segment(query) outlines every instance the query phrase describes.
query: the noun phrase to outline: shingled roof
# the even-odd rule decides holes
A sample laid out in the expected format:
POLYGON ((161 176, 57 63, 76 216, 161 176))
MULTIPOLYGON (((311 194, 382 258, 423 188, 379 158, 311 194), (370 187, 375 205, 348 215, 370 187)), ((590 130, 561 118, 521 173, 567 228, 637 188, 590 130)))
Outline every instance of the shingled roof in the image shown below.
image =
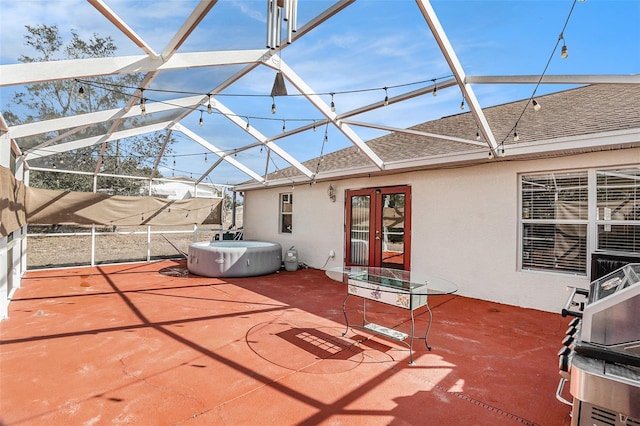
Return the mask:
MULTIPOLYGON (((498 144, 504 144, 506 150, 515 145, 522 146, 543 141, 552 141, 594 134, 634 129, 640 131, 640 84, 594 84, 536 97, 536 101, 543 107, 536 112, 528 99, 482 109, 498 144), (516 122, 519 141, 513 142, 513 127, 516 122)), ((476 156, 475 163, 488 161, 489 148, 466 143, 403 132, 394 132, 387 135, 368 141, 367 145, 387 164, 415 159, 434 158, 472 152, 485 152, 485 156, 476 156)), ((322 162, 318 157, 307 161, 303 165, 314 171, 318 170, 318 178, 329 173, 333 179, 343 171, 345 175, 353 175, 353 170, 372 166, 370 160, 355 147, 349 147, 323 156, 322 162)), ((416 125, 408 130, 465 139, 475 142, 478 129, 471 111, 416 125)), ((295 168, 290 167, 268 175, 268 180, 292 180, 305 177, 295 168)), ((585 146, 571 149, 571 154, 595 151, 603 148, 585 146)), ((537 152, 535 156, 544 157, 567 154, 566 150, 545 153, 537 152)), ((438 167, 438 160, 427 162, 422 167, 410 166, 414 169, 438 167)), ((636 138, 633 146, 640 146, 640 138, 636 138)), ((394 172, 401 171, 395 167, 394 172)))

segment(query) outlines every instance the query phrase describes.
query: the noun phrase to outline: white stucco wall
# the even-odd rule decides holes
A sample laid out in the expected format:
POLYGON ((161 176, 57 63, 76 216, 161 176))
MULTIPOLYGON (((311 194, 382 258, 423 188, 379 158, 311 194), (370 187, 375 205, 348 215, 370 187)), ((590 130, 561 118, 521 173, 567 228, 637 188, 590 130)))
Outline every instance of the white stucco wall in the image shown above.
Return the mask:
POLYGON ((294 245, 298 251, 299 260, 312 267, 325 268, 342 265, 344 255, 344 198, 346 189, 409 184, 412 188, 412 231, 411 264, 412 270, 445 278, 457 284, 461 295, 519 306, 559 313, 567 298, 567 286, 588 287, 588 278, 556 273, 524 271, 518 271, 518 174, 576 169, 616 167, 640 162, 640 148, 552 159, 529 161, 505 161, 478 166, 429 171, 412 172, 382 177, 351 179, 291 187, 271 188, 245 192, 245 211, 244 222, 245 238, 280 242, 284 251, 294 245), (278 193, 293 192, 293 234, 278 233, 278 193), (336 188, 337 198, 335 204, 328 198, 327 189, 330 183, 336 188), (337 252, 335 259, 328 259, 329 250, 337 252))

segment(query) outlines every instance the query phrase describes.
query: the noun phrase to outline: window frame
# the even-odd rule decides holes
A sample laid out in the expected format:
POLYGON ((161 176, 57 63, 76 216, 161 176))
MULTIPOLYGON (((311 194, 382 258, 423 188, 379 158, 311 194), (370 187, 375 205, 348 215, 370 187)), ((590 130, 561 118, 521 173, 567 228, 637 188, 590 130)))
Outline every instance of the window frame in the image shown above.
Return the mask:
POLYGON ((278 198, 279 202, 278 227, 278 233, 280 234, 289 235, 293 233, 293 192, 288 192, 286 193, 280 193, 278 198), (285 229, 285 216, 290 216, 289 223, 290 230, 285 229), (285 205, 289 205, 290 207, 289 211, 285 211, 285 205))
MULTIPOLYGON (((614 253, 622 256, 629 255, 640 256, 640 241, 633 238, 636 251, 630 250, 619 250, 610 247, 604 248, 601 247, 601 234, 600 227, 604 228, 602 232, 612 232, 612 227, 635 228, 634 235, 640 234, 640 166, 633 166, 621 167, 610 169, 599 169, 594 172, 594 177, 596 188, 595 197, 594 228, 594 252, 605 253, 614 253), (600 189, 606 190, 610 188, 620 188, 622 187, 632 189, 632 191, 623 191, 624 195, 624 201, 632 200, 633 206, 629 212, 623 208, 625 203, 616 205, 618 211, 622 211, 623 217, 632 212, 636 218, 627 218, 621 219, 620 216, 611 218, 611 206, 610 202, 615 202, 607 197, 604 201, 600 199, 600 189), (598 182, 600 175, 610 175, 614 177, 630 171, 635 168, 634 184, 618 183, 612 185, 606 184, 599 187, 598 182), (604 208, 610 208, 608 218, 604 208), (601 207, 603 212, 602 218, 601 216, 601 207), (633 192, 633 197, 629 197, 633 192)), ((632 243, 624 241, 628 244, 632 243)))
MULTIPOLYGON (((632 227, 631 242, 623 241, 627 244, 632 244, 632 250, 638 245, 633 236, 640 232, 640 217, 622 220, 609 220, 601 217, 600 212, 603 208, 603 203, 599 198, 599 191, 604 187, 598 183, 598 176, 625 171, 636 172, 631 176, 637 176, 636 185, 630 184, 634 210, 640 206, 640 164, 632 164, 627 166, 555 170, 522 173, 518 173, 518 244, 517 265, 518 271, 539 272, 580 276, 588 277, 591 269, 591 259, 594 254, 610 254, 624 256, 640 256, 640 249, 636 251, 627 251, 600 247, 600 227, 607 225, 615 226, 620 225, 632 227), (524 211, 525 193, 523 183, 526 177, 583 173, 586 172, 587 180, 587 218, 566 220, 558 219, 548 220, 524 218, 524 211), (559 270, 552 268, 534 268, 525 266, 525 226, 530 223, 567 224, 586 224, 586 237, 584 270, 574 272, 559 270)), ((623 234, 624 239, 630 234, 623 234)))
MULTIPOLYGON (((586 276, 589 265, 589 218, 590 214, 589 203, 591 191, 589 185, 590 180, 588 170, 561 170, 530 173, 519 173, 518 179, 518 271, 543 272, 586 276), (581 190, 586 192, 586 218, 580 208, 580 214, 575 218, 558 218, 559 212, 553 204, 553 218, 524 217, 525 209, 525 190, 524 186, 525 178, 548 177, 559 178, 575 175, 579 180, 586 179, 586 186, 581 190), (552 261, 555 266, 546 267, 525 266, 525 254, 534 250, 525 250, 525 239, 530 240, 533 245, 536 239, 548 238, 548 233, 541 236, 529 235, 525 230, 526 225, 553 225, 553 246, 561 244, 560 240, 556 240, 556 230, 563 225, 574 227, 579 227, 580 231, 585 233, 583 237, 579 232, 577 236, 581 246, 584 242, 584 252, 580 251, 576 265, 584 268, 578 270, 571 270, 561 267, 555 256, 552 261), (580 260, 583 255, 585 260, 580 260)), ((559 187, 561 191, 567 191, 571 187, 563 185, 559 187)), ((531 210, 535 211, 534 207, 539 207, 542 212, 542 206, 530 206, 531 210)), ((555 201, 561 201, 556 196, 555 201)))

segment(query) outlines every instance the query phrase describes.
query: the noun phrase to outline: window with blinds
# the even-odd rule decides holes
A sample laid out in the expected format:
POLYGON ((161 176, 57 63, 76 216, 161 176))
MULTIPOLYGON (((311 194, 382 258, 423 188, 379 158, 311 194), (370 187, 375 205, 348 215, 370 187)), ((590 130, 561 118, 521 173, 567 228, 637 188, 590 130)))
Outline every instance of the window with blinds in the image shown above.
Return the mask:
POLYGON ((580 274, 586 274, 587 268, 588 191, 588 172, 553 173, 521 176, 521 234, 522 238, 521 263, 523 269, 548 270, 580 274))
POLYGON ((597 199, 597 249, 602 251, 628 253, 640 253, 640 167, 601 171, 596 171, 597 199))

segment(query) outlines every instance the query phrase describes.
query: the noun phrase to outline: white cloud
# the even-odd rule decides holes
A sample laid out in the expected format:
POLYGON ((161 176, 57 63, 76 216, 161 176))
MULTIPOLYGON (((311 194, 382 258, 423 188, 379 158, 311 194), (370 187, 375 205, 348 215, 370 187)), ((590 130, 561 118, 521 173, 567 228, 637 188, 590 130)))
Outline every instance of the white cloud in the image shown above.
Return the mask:
MULTIPOLYGON (((266 23, 266 14, 264 14, 255 8, 250 6, 247 2, 243 1, 234 1, 230 3, 235 7, 239 9, 241 13, 257 21, 262 23, 266 23)), ((266 12, 266 6, 265 9, 266 12)))

